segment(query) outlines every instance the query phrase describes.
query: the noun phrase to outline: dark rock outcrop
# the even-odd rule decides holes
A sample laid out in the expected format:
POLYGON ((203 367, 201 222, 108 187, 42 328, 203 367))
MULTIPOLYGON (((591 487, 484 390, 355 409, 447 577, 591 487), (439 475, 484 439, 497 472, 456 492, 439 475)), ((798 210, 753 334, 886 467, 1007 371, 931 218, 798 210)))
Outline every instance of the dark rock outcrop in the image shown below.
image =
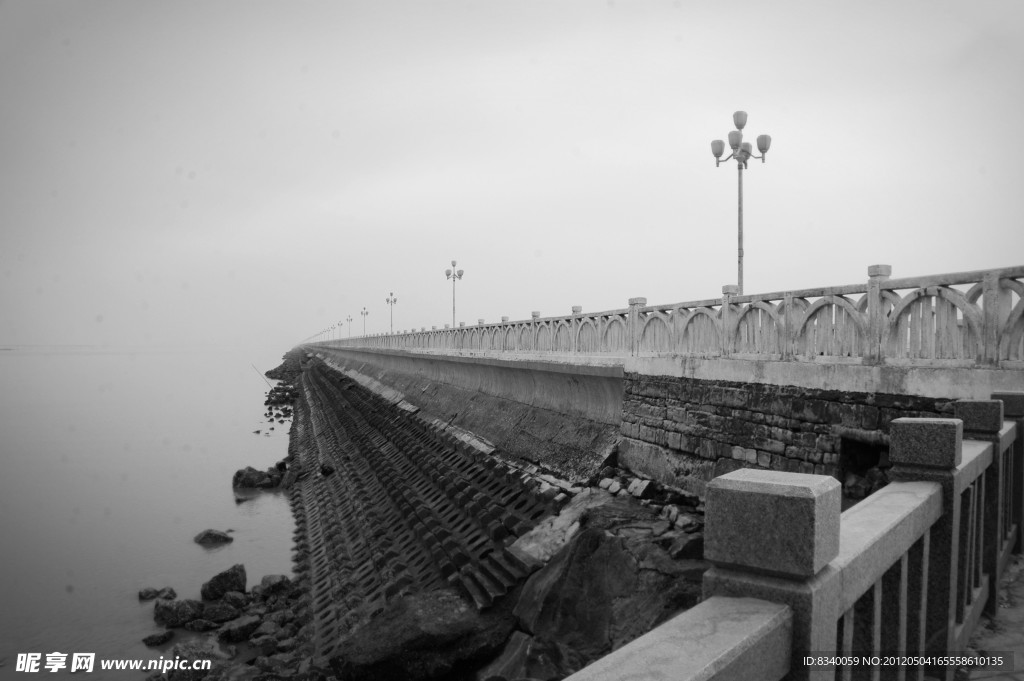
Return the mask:
POLYGON ((169 627, 177 627, 201 616, 203 611, 203 603, 197 600, 187 599, 180 600, 156 600, 154 608, 154 618, 157 624, 169 627))
POLYGON ((138 594, 139 600, 146 601, 156 599, 171 600, 175 599, 177 595, 174 589, 170 587, 165 587, 158 590, 154 588, 148 587, 140 590, 138 594))
POLYGON ((249 603, 249 598, 245 593, 238 591, 229 591, 223 595, 221 600, 223 604, 238 609, 246 607, 249 603))
POLYGON ((142 642, 149 647, 155 647, 163 644, 169 641, 174 635, 174 631, 169 629, 159 633, 150 635, 142 639, 142 642))
POLYGON ((238 642, 246 640, 261 625, 261 619, 255 615, 245 615, 222 625, 219 630, 218 635, 221 640, 228 642, 238 642))
POLYGON ((218 574, 202 585, 201 590, 202 599, 210 601, 219 599, 227 593, 232 591, 239 592, 244 592, 246 587, 246 574, 244 564, 235 564, 230 568, 218 574))
POLYGON ((183 628, 189 631, 198 632, 206 632, 218 629, 220 625, 218 623, 202 618, 197 618, 185 624, 183 628))
POLYGON ((229 605, 223 601, 212 603, 206 603, 204 606, 202 617, 207 620, 218 623, 223 623, 237 618, 242 614, 238 609, 229 605))
POLYGON ((384 611, 340 644, 330 662, 338 681, 354 681, 362 679, 401 679, 412 681, 439 678, 461 664, 493 654, 505 642, 513 626, 513 619, 507 608, 496 607, 481 613, 451 589, 441 589, 408 596, 390 603, 384 611))
POLYGON ((638 581, 636 560, 624 548, 624 540, 607 536, 601 529, 589 528, 584 530, 546 566, 532 576, 527 582, 515 611, 521 630, 547 639, 564 641, 588 659, 595 659, 610 650, 612 638, 613 603, 632 594, 638 581))
POLYGON ((225 532, 213 529, 207 529, 194 536, 194 542, 207 547, 213 546, 217 546, 233 542, 233 537, 225 532))
POLYGON ((266 485, 270 481, 270 476, 265 472, 248 466, 235 472, 231 486, 239 488, 260 488, 266 485))
POLYGON ((588 506, 579 522, 580 530, 548 563, 529 578, 514 609, 520 631, 511 637, 500 655, 478 674, 478 678, 503 678, 560 679, 652 629, 657 624, 700 601, 702 576, 709 564, 697 559, 674 560, 667 549, 680 541, 677 553, 698 556, 702 538, 671 529, 671 524, 652 509, 638 504, 626 495, 588 506))
POLYGON ((285 575, 281 574, 275 574, 273 575, 267 575, 262 578, 260 585, 262 593, 266 596, 287 592, 292 586, 291 580, 285 575))

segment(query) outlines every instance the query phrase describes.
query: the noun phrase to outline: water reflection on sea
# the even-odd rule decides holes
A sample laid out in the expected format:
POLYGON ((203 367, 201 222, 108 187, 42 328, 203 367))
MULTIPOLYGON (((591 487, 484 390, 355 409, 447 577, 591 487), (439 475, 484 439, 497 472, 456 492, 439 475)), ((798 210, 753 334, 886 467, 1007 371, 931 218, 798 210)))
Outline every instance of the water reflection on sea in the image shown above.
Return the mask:
MULTIPOLYGON (((17 653, 94 652, 100 658, 157 659, 163 651, 143 647, 142 637, 159 630, 152 621, 152 604, 137 601, 139 588, 172 586, 182 598, 198 598, 201 582, 235 563, 245 564, 251 586, 265 574, 291 572, 292 518, 284 495, 270 493, 237 505, 230 483, 234 470, 249 465, 264 468, 286 456, 288 423, 274 423, 270 437, 253 430, 269 431, 262 404, 267 387, 250 365, 253 361, 264 371, 278 363, 282 350, 163 350, 109 351, 21 348, 0 352, 0 534, 4 547, 0 554, 0 678, 13 678, 17 653), (234 542, 211 551, 196 545, 191 538, 205 528, 233 529, 234 542)), ((97 672, 90 679, 122 678, 135 672, 97 672)))

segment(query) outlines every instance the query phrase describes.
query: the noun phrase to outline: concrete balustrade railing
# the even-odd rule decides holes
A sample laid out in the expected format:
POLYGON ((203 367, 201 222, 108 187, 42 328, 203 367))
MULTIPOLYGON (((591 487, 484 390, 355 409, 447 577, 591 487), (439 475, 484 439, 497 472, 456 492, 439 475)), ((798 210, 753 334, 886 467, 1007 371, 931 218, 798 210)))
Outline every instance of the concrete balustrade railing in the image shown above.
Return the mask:
POLYGON ((790 661, 792 615, 790 607, 752 598, 724 598, 712 597, 569 677, 565 681, 621 681, 629 679, 648 681, 709 681, 716 678, 734 681, 778 681, 789 671, 790 661))
POLYGON ((865 678, 896 679, 953 678, 952 667, 840 667, 805 663, 808 656, 942 655, 962 652, 982 613, 995 607, 995 589, 1011 553, 1020 550, 1024 406, 1024 392, 1004 392, 989 400, 959 402, 953 419, 895 419, 891 425, 891 484, 840 514, 840 485, 831 477, 743 468, 710 481, 706 499, 705 556, 714 565, 704 576, 704 603, 569 678, 575 681, 630 678, 717 679, 806 679, 865 678), (743 607, 751 607, 751 619, 718 636, 719 622, 743 607), (694 667, 681 666, 693 658, 694 667))
POLYGON ((960 367, 989 366, 1024 369, 1024 266, 891 280, 888 264, 868 267, 868 281, 861 284, 739 296, 734 286, 724 286, 722 298, 649 306, 645 298, 630 298, 628 308, 590 313, 575 305, 571 315, 543 318, 535 311, 529 320, 492 323, 407 333, 389 334, 326 342, 332 346, 388 349, 456 354, 548 353, 620 357, 670 354, 695 356, 869 364, 919 364, 960 367))

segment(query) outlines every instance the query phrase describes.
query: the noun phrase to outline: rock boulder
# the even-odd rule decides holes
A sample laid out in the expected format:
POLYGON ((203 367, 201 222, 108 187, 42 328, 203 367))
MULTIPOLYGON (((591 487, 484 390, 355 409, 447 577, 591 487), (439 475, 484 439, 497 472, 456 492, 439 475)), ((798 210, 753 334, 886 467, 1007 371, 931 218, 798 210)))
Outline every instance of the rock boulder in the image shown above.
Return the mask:
POLYGON ((259 488, 265 485, 269 480, 269 475, 265 472, 251 467, 247 467, 236 471, 233 477, 232 483, 233 487, 242 488, 259 488))
POLYGON ((200 601, 188 599, 178 600, 167 600, 157 599, 154 605, 154 618, 157 623, 169 627, 177 627, 201 616, 203 611, 203 605, 200 601))
POLYGON ((485 612, 479 612, 452 589, 441 589, 407 596, 390 603, 383 612, 340 643, 330 662, 338 681, 355 681, 359 679, 400 679, 411 681, 442 678, 463 661, 484 657, 497 651, 508 637, 514 623, 507 607, 499 605, 485 612))
POLYGON ((243 564, 236 564, 230 568, 218 574, 202 585, 201 590, 201 595, 204 600, 217 600, 230 591, 244 592, 246 587, 246 572, 243 564))
POLYGON ((217 546, 233 542, 232 536, 222 531, 211 529, 207 529, 194 536, 194 542, 207 547, 213 546, 217 546))
POLYGON ((259 617, 254 615, 246 615, 230 621, 221 626, 218 633, 219 638, 224 641, 233 643, 246 640, 260 625, 261 621, 259 617))

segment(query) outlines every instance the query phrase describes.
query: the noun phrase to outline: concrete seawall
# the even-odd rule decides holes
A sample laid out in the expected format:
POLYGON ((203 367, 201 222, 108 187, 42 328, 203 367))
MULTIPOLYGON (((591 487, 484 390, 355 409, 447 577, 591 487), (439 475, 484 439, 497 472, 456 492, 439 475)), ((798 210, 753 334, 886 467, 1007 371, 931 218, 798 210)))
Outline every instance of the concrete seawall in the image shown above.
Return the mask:
POLYGON ((570 480, 584 480, 596 474, 619 440, 625 387, 622 366, 536 360, 510 362, 494 358, 458 357, 405 352, 323 348, 308 348, 337 369, 362 382, 375 382, 377 392, 395 391, 388 396, 395 402, 403 399, 455 432, 467 431, 511 457, 540 465, 570 480))
POLYGON ((887 466, 888 426, 893 419, 949 416, 955 399, 980 399, 1024 385, 1024 370, 1004 367, 967 367, 949 363, 866 365, 856 362, 804 362, 722 357, 581 355, 566 353, 491 353, 339 347, 320 344, 308 347, 357 380, 374 382, 375 392, 392 391, 425 412, 456 435, 480 438, 515 458, 539 464, 569 480, 582 481, 595 475, 614 451, 616 464, 638 474, 701 496, 709 479, 741 467, 832 475, 845 482, 849 476, 878 475, 870 469, 887 466))

